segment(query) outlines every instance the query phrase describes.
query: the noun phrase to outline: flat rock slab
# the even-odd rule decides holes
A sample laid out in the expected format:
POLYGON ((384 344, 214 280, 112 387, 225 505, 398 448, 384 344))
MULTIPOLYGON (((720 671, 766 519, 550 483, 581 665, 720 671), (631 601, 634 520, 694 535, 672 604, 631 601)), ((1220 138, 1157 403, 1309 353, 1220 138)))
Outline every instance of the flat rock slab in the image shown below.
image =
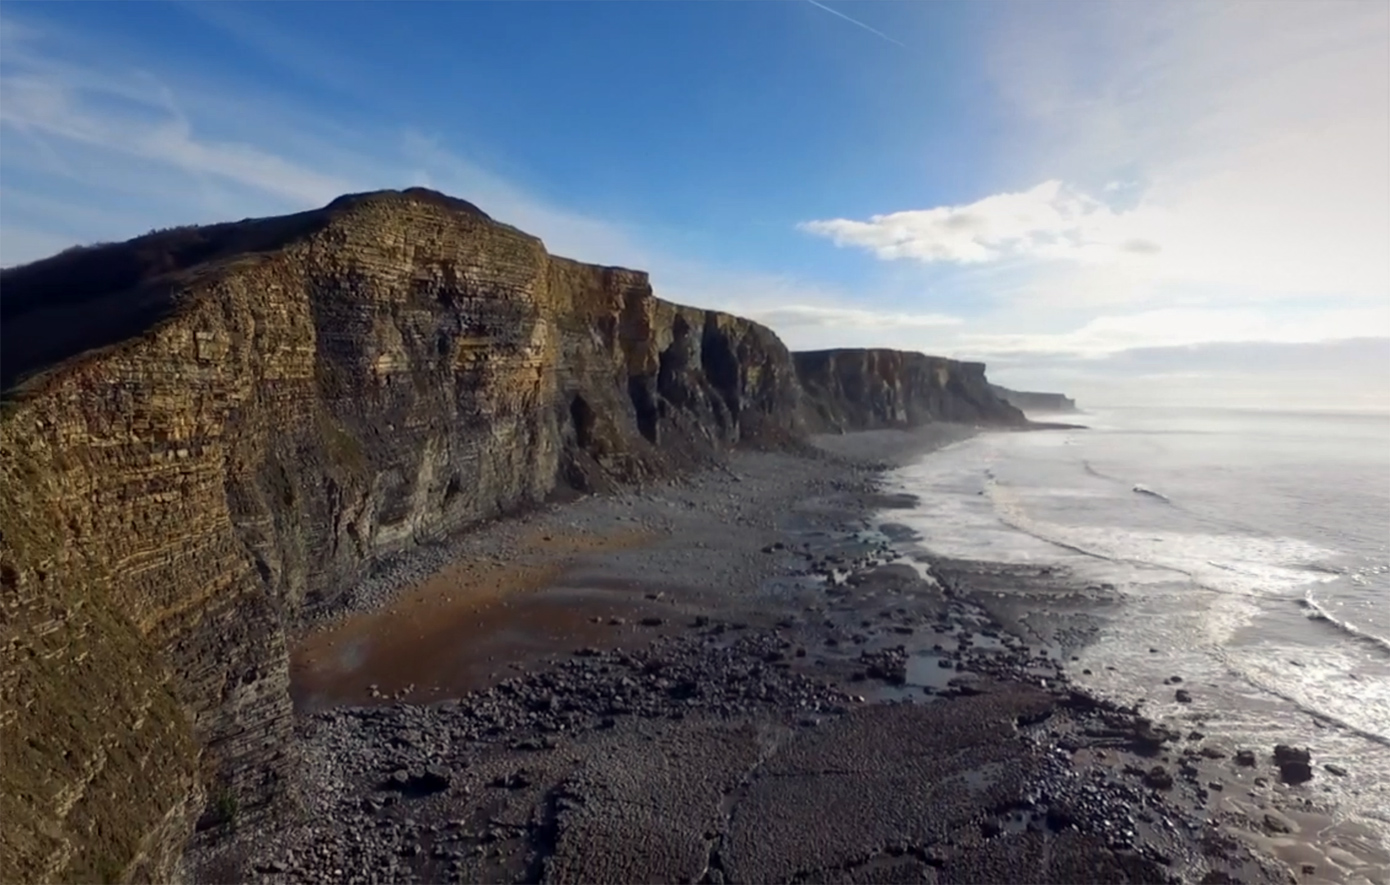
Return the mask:
POLYGON ((961 829, 977 829, 973 823, 993 808, 1020 798, 1026 781, 1037 769, 1037 759, 1016 737, 1015 719, 1051 707, 1052 698, 1027 690, 977 697, 946 705, 916 706, 902 705, 862 708, 823 728, 806 732, 773 755, 734 807, 722 863, 730 880, 771 882, 848 873, 894 848, 930 849, 961 829))
POLYGON ((625 739, 590 755, 585 767, 565 783, 566 808, 558 813, 555 850, 545 861, 545 882, 653 882, 698 881, 705 875, 727 817, 728 800, 774 748, 787 739, 789 729, 764 725, 705 722, 668 727, 646 740, 625 739))
POLYGON ((1054 697, 1026 686, 940 705, 864 706, 816 727, 720 721, 665 723, 588 747, 583 764, 555 791, 554 845, 544 862, 545 882, 713 881, 1037 881, 1040 872, 1056 881, 1163 881, 1151 864, 1141 862, 1132 870, 1106 848, 1102 836, 1073 830, 1058 834, 1041 827, 1007 833, 983 833, 981 824, 1002 809, 1028 805, 1025 793, 1043 770, 1043 755, 1021 738, 1015 722, 1044 714, 1057 703, 1054 697))

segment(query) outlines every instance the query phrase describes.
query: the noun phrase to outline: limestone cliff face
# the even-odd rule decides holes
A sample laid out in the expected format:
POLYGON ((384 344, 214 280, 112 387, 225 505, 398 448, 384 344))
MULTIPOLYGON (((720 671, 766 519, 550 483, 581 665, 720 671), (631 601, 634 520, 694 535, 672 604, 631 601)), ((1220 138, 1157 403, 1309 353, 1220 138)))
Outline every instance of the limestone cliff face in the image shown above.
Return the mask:
POLYGON ((866 429, 911 427, 937 421, 1009 425, 1026 423, 1022 413, 997 396, 985 378, 985 364, 964 362, 910 352, 880 349, 844 349, 794 353, 796 371, 807 397, 808 426, 819 430, 840 432, 866 429))
POLYGON ((776 444, 799 434, 800 392, 787 350, 771 332, 748 321, 656 300, 644 274, 551 258, 538 240, 487 218, 473 206, 421 191, 345 198, 316 214, 167 234, 8 271, 3 281, 8 376, 73 356, 14 390, 0 429, 0 555, 6 639, 3 649, 4 834, 0 836, 0 880, 166 878, 194 819, 249 813, 283 794, 292 762, 285 632, 303 611, 326 603, 361 577, 373 559, 545 498, 559 481, 590 488, 670 471, 736 443, 776 444))
POLYGON ((997 395, 1015 407, 1026 412, 1068 413, 1078 411, 1074 400, 1060 393, 1051 393, 1016 391, 995 385, 991 385, 997 395))
POLYGON ((344 197, 322 210, 280 218, 153 234, 125 244, 80 250, 0 274, 0 375, 9 391, 0 423, 0 725, 0 881, 174 880, 181 847, 193 827, 253 813, 286 795, 294 766, 285 633, 360 579, 374 560, 543 499, 559 484, 593 490, 698 464, 731 445, 782 446, 814 428, 898 426, 936 419, 1013 422, 1022 418, 990 395, 980 366, 883 351, 791 355, 772 332, 747 320, 658 300, 643 273, 555 259, 536 238, 494 221, 470 204, 423 190, 344 197))

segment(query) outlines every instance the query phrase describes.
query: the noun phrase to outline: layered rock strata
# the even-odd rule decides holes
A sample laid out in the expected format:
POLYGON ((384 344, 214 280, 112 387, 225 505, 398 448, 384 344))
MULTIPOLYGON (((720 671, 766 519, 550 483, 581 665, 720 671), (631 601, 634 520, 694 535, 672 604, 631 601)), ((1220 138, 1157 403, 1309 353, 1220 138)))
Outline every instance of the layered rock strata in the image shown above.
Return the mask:
POLYGON ((772 331, 744 319, 660 301, 642 272, 582 264, 548 255, 539 240, 489 218, 475 206, 430 192, 413 190, 344 197, 322 210, 281 218, 156 233, 127 243, 71 251, 0 275, 0 371, 9 389, 0 426, 0 598, 5 642, 0 652, 0 747, 4 747, 0 880, 170 880, 188 832, 256 813, 285 797, 294 767, 285 634, 306 614, 329 605, 381 558, 545 499, 558 484, 596 490, 699 464, 732 445, 782 446, 811 429, 902 426, 940 419, 1013 423, 1022 418, 990 394, 981 366, 882 351, 791 355, 772 331))
POLYGON ((993 385, 996 394, 1011 405, 1026 412, 1070 413, 1078 410, 1074 399, 1063 394, 1038 392, 1016 391, 993 385))
POLYGON ((809 426, 818 430, 842 432, 855 430, 910 427, 937 421, 1007 425, 1024 425, 1023 413, 999 397, 986 379, 984 363, 958 361, 911 352, 881 349, 840 349, 794 353, 797 374, 806 395, 809 426))

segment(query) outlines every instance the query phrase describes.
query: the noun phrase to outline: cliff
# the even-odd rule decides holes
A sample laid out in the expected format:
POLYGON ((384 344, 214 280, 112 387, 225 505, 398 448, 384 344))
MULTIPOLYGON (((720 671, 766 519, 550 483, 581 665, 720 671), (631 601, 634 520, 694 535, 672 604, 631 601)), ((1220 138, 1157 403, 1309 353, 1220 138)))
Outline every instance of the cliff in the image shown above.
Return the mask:
POLYGON ((984 363, 962 362, 918 353, 878 349, 846 349, 794 353, 796 373, 806 394, 807 424, 815 430, 841 432, 853 430, 916 426, 934 421, 1013 425, 1026 423, 1021 411, 999 398, 986 380, 984 363))
POLYGON ((0 881, 170 880, 190 830, 258 812, 286 796, 294 767, 285 634, 308 612, 329 604, 379 558, 544 499, 559 484, 594 490, 697 465, 732 445, 785 446, 811 427, 885 427, 933 419, 1020 421, 988 393, 981 366, 879 351, 791 355, 772 332, 744 319, 660 301, 641 272, 582 264, 548 255, 541 242, 452 197, 412 190, 351 196, 301 215, 150 234, 128 243, 75 250, 0 274, 0 375, 9 389, 0 423, 0 594, 5 642, 0 650, 0 819, 0 881))
POLYGON ((1024 392, 1016 391, 995 385, 991 385, 998 396, 1016 408, 1026 412, 1063 413, 1077 412, 1077 408, 1074 400, 1062 394, 1056 393, 1024 392))

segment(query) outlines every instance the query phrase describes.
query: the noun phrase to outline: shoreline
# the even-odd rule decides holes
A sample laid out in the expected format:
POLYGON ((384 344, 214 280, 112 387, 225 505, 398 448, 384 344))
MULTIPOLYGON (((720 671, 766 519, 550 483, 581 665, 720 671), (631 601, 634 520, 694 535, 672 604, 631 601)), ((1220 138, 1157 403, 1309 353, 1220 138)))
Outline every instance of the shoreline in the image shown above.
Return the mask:
POLYGON ((509 562, 435 573, 414 586, 349 598, 374 603, 305 632, 296 642, 296 684, 310 683, 302 650, 336 637, 322 658, 334 678, 296 698, 304 780, 300 813, 194 842, 187 860, 194 880, 296 881, 362 872, 361 880, 767 880, 808 873, 843 881, 1033 877, 1042 857, 1064 881, 1283 881, 1277 865, 1235 844, 1184 796, 1200 744, 1069 687, 1059 659, 972 601, 966 565, 941 584, 928 573, 949 568, 904 553, 890 521, 892 507, 911 504, 882 490, 884 467, 975 435, 972 429, 938 425, 923 432, 881 431, 818 440, 828 455, 737 452, 725 466, 640 490, 586 498, 489 525, 448 547, 509 562), (877 797, 872 807, 804 845, 832 805, 858 794, 877 797), (520 623, 539 641, 487 642, 520 623), (395 631, 401 636, 377 659, 366 641, 395 631), (780 822, 787 828, 756 838, 749 821, 780 822), (652 791, 654 782, 685 798, 674 806, 652 791))

